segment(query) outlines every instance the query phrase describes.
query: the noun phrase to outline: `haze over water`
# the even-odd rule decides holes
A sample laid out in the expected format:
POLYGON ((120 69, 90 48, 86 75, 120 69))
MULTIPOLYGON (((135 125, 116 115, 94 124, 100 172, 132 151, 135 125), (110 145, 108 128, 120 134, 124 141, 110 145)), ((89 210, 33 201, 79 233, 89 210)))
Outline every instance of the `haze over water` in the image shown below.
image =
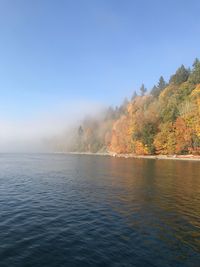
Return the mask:
POLYGON ((95 114, 97 107, 121 105, 125 97, 130 99, 135 91, 139 92, 140 85, 144 83, 149 92, 157 83, 161 74, 167 81, 180 65, 191 66, 194 59, 199 56, 200 38, 199 28, 200 21, 199 14, 200 4, 198 0, 185 1, 179 0, 158 1, 130 0, 123 1, 105 0, 100 1, 86 0, 67 1, 43 0, 27 1, 1 0, 0 5, 0 30, 1 34, 0 53, 0 152, 45 151, 40 147, 42 139, 51 137, 64 131, 73 122, 78 120, 84 114, 95 114))
POLYGON ((90 156, 47 154, 0 154, 0 267, 36 267, 87 266, 162 267, 198 267, 200 260, 200 211, 199 207, 200 197, 200 167, 199 162, 139 159, 127 159, 102 156, 90 156))
POLYGON ((200 267, 200 161, 186 161, 122 158, 107 157, 108 153, 127 157, 133 155, 164 155, 190 157, 194 160, 200 159, 200 89, 200 0, 169 0, 165 1, 151 0, 59 0, 37 0, 31 1, 17 0, 0 0, 0 215, 0 267, 200 267), (102 157, 95 155, 73 155, 49 152, 101 153, 102 157))

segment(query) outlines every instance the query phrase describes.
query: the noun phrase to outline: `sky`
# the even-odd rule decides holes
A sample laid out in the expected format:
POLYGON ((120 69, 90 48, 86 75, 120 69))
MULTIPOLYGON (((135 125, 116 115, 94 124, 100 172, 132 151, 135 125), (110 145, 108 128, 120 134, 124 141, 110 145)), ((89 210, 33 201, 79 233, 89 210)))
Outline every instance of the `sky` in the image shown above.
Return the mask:
POLYGON ((129 97, 144 83, 148 89, 152 88, 162 74, 166 80, 181 64, 191 66, 195 58, 200 56, 200 0, 194 0, 94 0, 0 0, 0 7, 0 137, 5 139, 7 135, 24 135, 28 124, 29 129, 39 127, 42 133, 51 123, 51 128, 57 128, 66 121, 72 121, 85 112, 92 112, 102 106, 113 105, 119 105, 125 97, 129 97), (38 125, 44 125, 43 129, 38 125))

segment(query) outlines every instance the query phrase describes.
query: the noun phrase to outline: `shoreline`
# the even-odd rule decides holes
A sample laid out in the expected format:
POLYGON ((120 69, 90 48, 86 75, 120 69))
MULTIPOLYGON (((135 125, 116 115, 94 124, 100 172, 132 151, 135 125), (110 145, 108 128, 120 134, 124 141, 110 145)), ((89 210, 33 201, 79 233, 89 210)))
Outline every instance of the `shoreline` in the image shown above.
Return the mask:
POLYGON ((55 153, 59 154, 63 154, 82 155, 87 155, 102 156, 106 156, 118 158, 127 158, 144 159, 148 159, 165 160, 170 160, 195 161, 200 161, 200 156, 192 155, 142 155, 126 154, 108 153, 102 153, 82 152, 55 152, 55 153))

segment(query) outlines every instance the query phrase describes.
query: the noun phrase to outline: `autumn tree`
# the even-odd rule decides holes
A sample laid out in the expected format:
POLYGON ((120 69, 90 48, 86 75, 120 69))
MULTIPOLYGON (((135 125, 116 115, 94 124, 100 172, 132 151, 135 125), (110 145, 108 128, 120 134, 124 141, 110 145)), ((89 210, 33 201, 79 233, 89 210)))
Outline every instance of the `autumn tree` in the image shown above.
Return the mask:
MULTIPOLYGON (((140 97, 135 91, 130 102, 126 98, 120 106, 115 108, 110 107, 102 114, 97 118, 89 117, 82 121, 81 126, 76 128, 73 139, 68 138, 70 141, 70 150, 75 151, 106 152, 109 151, 115 153, 134 153, 138 155, 157 154, 174 154, 191 153, 200 154, 200 61, 196 58, 191 72, 182 65, 170 79, 167 85, 162 75, 156 86, 153 87, 150 94, 146 94, 147 90, 143 83, 140 89, 140 97)), ((56 147, 60 147, 64 150, 67 142, 61 146, 61 142, 55 140, 56 147)))
POLYGON ((175 130, 173 124, 174 123, 168 122, 163 124, 162 123, 159 127, 159 131, 160 130, 155 137, 154 142, 155 150, 157 154, 174 154, 176 149, 175 150, 176 141, 175 130))
POLYGON ((163 105, 161 110, 160 113, 161 120, 164 122, 174 122, 179 115, 179 111, 178 106, 177 99, 175 95, 173 95, 167 100, 165 101, 167 102, 162 103, 163 105))
POLYGON ((189 152, 189 149, 192 145, 192 129, 188 127, 184 119, 180 117, 179 116, 174 124, 175 134, 176 138, 175 153, 178 154, 185 154, 189 152))
POLYGON ((131 153, 132 149, 132 139, 130 129, 130 120, 128 116, 123 115, 114 123, 112 131, 111 143, 109 149, 110 151, 120 153, 131 153))
POLYGON ((146 145, 146 146, 148 150, 149 154, 154 154, 155 150, 155 147, 153 141, 154 143, 154 137, 156 133, 156 127, 153 123, 149 122, 147 123, 146 123, 142 129, 141 133, 141 137, 140 138, 143 144, 146 145))

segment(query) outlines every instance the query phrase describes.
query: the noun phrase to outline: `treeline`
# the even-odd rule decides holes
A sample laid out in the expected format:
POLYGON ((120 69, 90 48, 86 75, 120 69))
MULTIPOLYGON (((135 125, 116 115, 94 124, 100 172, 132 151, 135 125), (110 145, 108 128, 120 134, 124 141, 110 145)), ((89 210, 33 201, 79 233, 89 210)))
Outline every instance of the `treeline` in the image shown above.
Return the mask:
POLYGON ((89 118, 85 119, 79 127, 75 130, 73 139, 68 147, 68 150, 83 152, 108 152, 117 153, 149 154, 200 154, 200 62, 197 58, 194 62, 192 69, 186 68, 182 65, 171 77, 167 83, 161 75, 157 84, 148 93, 144 83, 140 89, 140 96, 135 91, 130 101, 126 100, 120 107, 113 108, 109 107, 99 119, 89 118))

